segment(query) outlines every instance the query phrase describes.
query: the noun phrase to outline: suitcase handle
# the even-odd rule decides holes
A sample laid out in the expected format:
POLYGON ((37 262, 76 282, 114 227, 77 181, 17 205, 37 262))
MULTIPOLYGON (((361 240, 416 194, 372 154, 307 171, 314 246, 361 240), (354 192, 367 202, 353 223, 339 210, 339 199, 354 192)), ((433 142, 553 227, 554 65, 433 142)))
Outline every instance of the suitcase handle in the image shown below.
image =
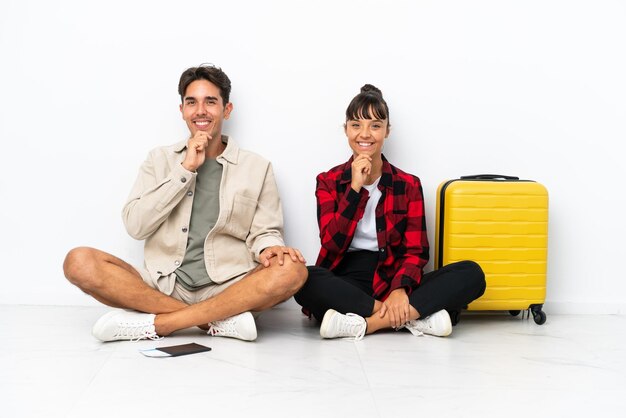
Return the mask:
POLYGON ((494 174, 477 174, 475 175, 471 175, 463 176, 459 177, 464 180, 471 179, 484 179, 493 180, 497 179, 512 180, 519 180, 519 177, 513 176, 502 175, 494 174))

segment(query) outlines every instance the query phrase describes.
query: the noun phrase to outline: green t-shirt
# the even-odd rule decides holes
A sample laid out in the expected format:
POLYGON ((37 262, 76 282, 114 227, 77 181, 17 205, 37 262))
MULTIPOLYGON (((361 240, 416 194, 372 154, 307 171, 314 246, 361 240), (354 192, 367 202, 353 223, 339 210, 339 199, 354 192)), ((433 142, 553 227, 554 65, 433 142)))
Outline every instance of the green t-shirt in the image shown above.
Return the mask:
POLYGON ((219 214, 219 193, 223 167, 214 159, 207 159, 197 170, 196 182, 190 222, 188 229, 188 240, 185 254, 182 264, 175 272, 179 283, 188 290, 196 290, 213 283, 207 272, 204 257, 204 245, 206 237, 215 224, 219 214))

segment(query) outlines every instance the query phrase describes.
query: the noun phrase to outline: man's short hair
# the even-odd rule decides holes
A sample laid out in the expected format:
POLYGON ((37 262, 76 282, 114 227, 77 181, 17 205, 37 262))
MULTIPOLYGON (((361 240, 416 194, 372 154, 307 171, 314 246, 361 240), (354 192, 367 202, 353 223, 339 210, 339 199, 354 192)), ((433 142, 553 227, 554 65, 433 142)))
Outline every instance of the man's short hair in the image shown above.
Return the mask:
POLYGON ((197 67, 191 67, 183 72, 179 80, 178 91, 181 97, 181 103, 183 102, 187 87, 194 81, 199 80, 206 80, 217 86, 223 101, 224 106, 228 103, 231 89, 231 82, 227 75, 222 70, 222 69, 211 64, 202 64, 197 67))

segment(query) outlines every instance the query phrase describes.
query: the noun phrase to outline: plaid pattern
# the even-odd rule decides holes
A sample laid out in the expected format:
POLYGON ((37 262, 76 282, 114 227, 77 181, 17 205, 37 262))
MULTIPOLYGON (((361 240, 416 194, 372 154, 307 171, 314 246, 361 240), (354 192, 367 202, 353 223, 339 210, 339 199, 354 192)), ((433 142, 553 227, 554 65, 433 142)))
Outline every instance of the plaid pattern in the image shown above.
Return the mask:
MULTIPOLYGON (((382 175, 378 187, 382 191, 382 195, 376 208, 376 221, 379 250, 379 261, 373 280, 373 296, 379 300, 384 300, 390 292, 403 286, 409 295, 419 284, 422 276, 422 270, 429 258, 429 248, 427 236, 422 187, 419 178, 404 172, 391 165, 383 155, 382 175)), ((316 264, 332 270, 338 266, 347 250, 354 235, 358 221, 362 218, 369 194, 364 187, 358 194, 351 187, 351 165, 353 157, 347 162, 317 176, 316 196, 317 200, 317 212, 321 243, 321 248, 316 264)))

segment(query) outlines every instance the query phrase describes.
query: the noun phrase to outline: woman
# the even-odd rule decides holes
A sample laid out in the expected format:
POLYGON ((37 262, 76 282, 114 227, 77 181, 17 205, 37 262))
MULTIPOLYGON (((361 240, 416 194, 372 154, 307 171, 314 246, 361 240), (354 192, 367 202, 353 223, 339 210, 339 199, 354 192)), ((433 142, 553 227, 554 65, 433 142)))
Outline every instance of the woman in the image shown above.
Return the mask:
POLYGON ((447 337, 451 332, 452 324, 446 309, 453 310, 460 309, 483 294, 485 287, 484 273, 476 263, 468 260, 452 264, 425 275, 422 270, 429 257, 422 189, 419 178, 400 170, 389 163, 382 154, 383 145, 390 132, 389 110, 380 90, 367 83, 348 105, 344 129, 353 155, 347 162, 318 175, 316 192, 321 243, 321 249, 316 265, 309 268, 309 278, 304 286, 295 296, 296 301, 308 312, 321 321, 320 333, 323 338, 345 337, 358 339, 384 328, 406 328, 416 335, 428 334, 447 337))

